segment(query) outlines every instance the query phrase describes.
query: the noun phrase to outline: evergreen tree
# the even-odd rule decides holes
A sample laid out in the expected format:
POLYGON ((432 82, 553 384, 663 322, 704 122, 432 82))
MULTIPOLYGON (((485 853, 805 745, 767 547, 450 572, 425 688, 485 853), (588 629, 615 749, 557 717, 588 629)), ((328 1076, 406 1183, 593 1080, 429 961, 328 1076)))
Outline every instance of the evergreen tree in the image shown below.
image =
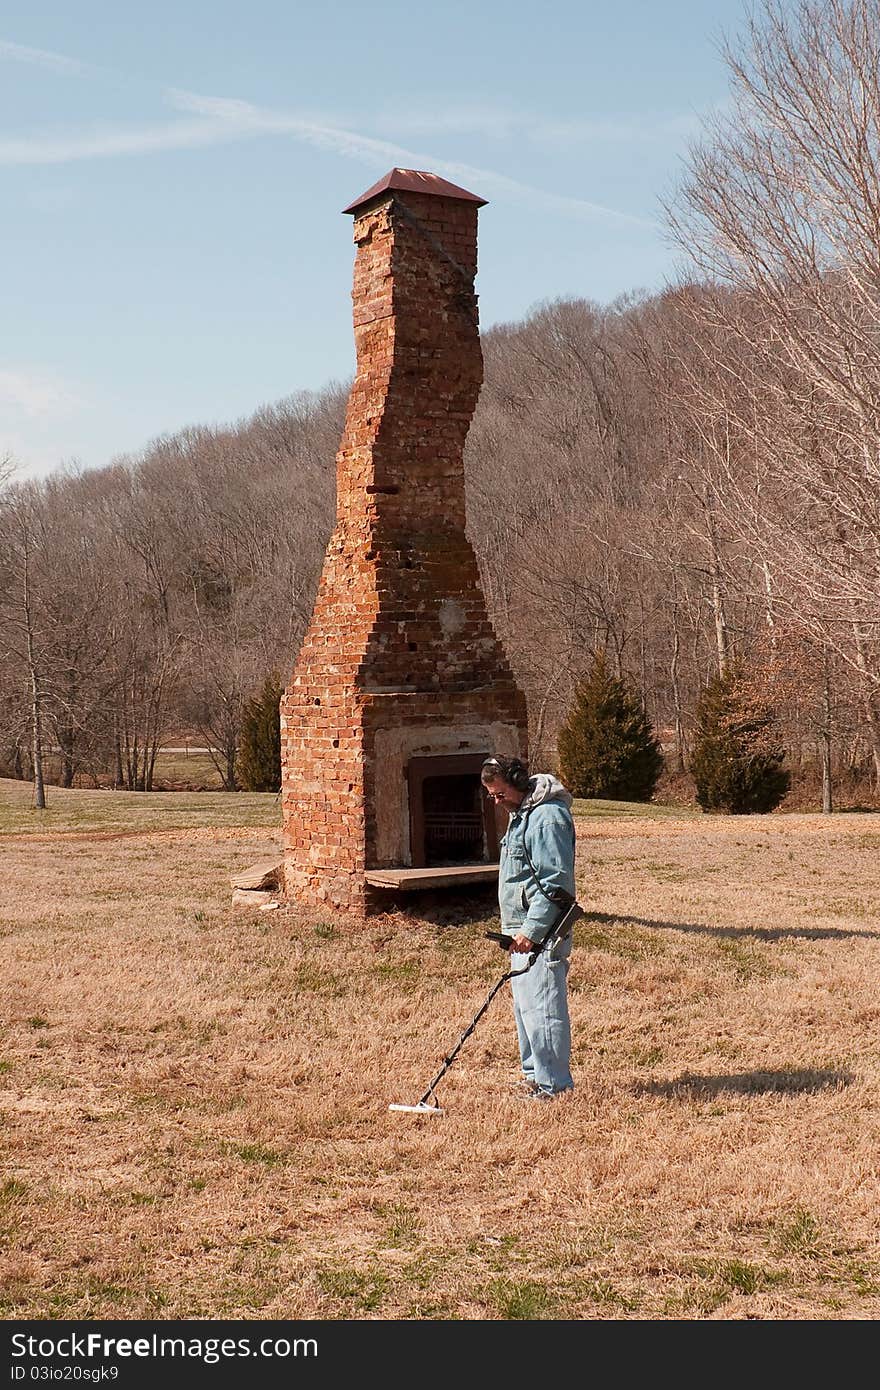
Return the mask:
POLYGON ((636 693, 623 681, 611 676, 604 652, 597 652, 585 677, 576 687, 574 703, 558 739, 560 775, 575 797, 649 801, 663 766, 663 756, 651 724, 636 693))
POLYGON ((242 721, 238 765, 239 779, 244 789, 252 791, 279 791, 281 783, 280 701, 283 691, 278 672, 272 672, 267 676, 259 693, 245 704, 242 721))
POLYGON ((695 780, 697 801, 703 810, 737 814, 765 813, 775 808, 789 790, 790 774, 784 766, 785 751, 778 743, 775 712, 766 697, 750 682, 741 668, 733 667, 709 683, 701 695, 696 711, 697 729, 690 770, 695 780))

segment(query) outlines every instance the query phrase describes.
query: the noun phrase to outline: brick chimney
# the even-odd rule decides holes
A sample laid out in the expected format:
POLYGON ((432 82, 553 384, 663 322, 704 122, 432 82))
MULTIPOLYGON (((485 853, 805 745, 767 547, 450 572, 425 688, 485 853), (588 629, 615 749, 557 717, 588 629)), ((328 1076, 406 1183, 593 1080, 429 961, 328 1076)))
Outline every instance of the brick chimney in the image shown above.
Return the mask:
POLYGON ((475 289, 477 213, 484 200, 429 173, 395 169, 344 210, 354 214, 355 261, 353 299, 357 363, 337 465, 337 520, 326 554, 312 619, 281 706, 285 888, 288 901, 306 908, 332 907, 358 916, 385 903, 368 879, 370 871, 497 861, 494 823, 482 808, 478 767, 488 752, 526 753, 526 708, 485 609, 474 552, 465 534, 464 444, 483 379, 475 289))

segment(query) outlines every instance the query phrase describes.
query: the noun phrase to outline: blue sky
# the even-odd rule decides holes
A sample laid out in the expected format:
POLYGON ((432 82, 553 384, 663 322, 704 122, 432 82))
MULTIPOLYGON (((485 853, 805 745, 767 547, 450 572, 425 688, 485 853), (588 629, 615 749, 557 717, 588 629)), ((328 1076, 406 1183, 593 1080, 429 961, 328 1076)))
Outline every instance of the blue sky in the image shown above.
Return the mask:
POLYGON ((95 467, 186 425, 232 422, 285 395, 349 377, 354 365, 351 323, 351 220, 339 211, 394 165, 433 170, 490 200, 481 213, 479 290, 483 326, 520 317, 541 300, 574 294, 605 302, 628 290, 659 288, 675 269, 657 198, 670 190, 703 115, 726 102, 727 78, 717 43, 742 29, 742 0, 552 0, 547 7, 518 0, 327 0, 323 3, 271 0, 154 0, 146 7, 106 0, 5 0, 0 17, 0 182, 3 208, 0 337, 0 454, 12 452, 24 475, 39 475, 68 460, 95 467))

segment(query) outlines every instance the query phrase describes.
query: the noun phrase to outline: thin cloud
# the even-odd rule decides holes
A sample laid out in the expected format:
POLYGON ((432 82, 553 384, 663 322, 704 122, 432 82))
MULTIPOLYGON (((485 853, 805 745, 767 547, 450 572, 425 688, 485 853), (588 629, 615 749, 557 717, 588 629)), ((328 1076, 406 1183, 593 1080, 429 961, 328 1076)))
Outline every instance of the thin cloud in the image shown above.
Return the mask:
POLYGON ((506 200, 529 201, 532 205, 574 216, 584 220, 611 220, 653 230, 658 226, 655 222, 596 202, 548 192, 494 171, 456 161, 439 160, 433 155, 416 152, 394 143, 361 134, 339 126, 316 122, 283 113, 268 112, 241 101, 206 97, 173 89, 167 98, 179 108, 213 117, 223 129, 241 134, 269 133, 292 136, 312 145, 373 165, 424 168, 477 183, 481 191, 506 200))
POLYGON ((475 107, 451 110, 423 111, 402 110, 387 111, 376 116, 374 123, 379 131, 392 130, 409 135, 477 135, 489 139, 518 139, 534 144, 568 148, 589 144, 646 145, 693 137, 702 127, 703 119, 699 113, 669 113, 650 116, 627 112, 569 120, 548 119, 535 112, 475 107))
POLYGON ((67 412, 80 406, 82 402, 73 389, 66 384, 42 375, 20 370, 0 370, 0 406, 5 406, 30 417, 40 416, 50 412, 67 412))
POLYGON ((72 58, 53 52, 22 45, 6 40, 0 40, 0 61, 12 61, 41 67, 52 71, 66 73, 82 73, 86 71, 85 65, 72 58))
MULTIPOLYGON (((533 206, 590 221, 610 221, 656 231, 656 222, 592 201, 551 193, 493 171, 416 152, 390 141, 361 134, 340 125, 313 121, 288 113, 268 110, 238 99, 206 96, 178 89, 167 89, 163 97, 168 104, 197 118, 132 128, 107 127, 75 132, 69 130, 42 135, 0 139, 0 166, 48 165, 203 147, 238 139, 282 135, 375 167, 395 166, 425 168, 479 184, 480 191, 504 200, 527 201, 533 206)), ((0 41, 0 56, 54 67, 56 71, 85 71, 83 65, 61 55, 0 41)))
POLYGON ((702 118, 698 113, 649 116, 622 113, 603 117, 597 117, 571 121, 539 120, 526 127, 527 132, 535 142, 569 146, 600 143, 609 144, 641 145, 666 142, 670 139, 688 139, 697 134, 702 126, 702 118))
POLYGON ((417 136, 447 134, 477 134, 490 139, 506 139, 519 135, 531 122, 522 113, 501 108, 457 105, 453 108, 418 111, 408 107, 386 109, 374 116, 374 124, 379 131, 396 131, 402 134, 417 136))
POLYGON ((554 211, 586 221, 609 221, 626 224, 652 231, 658 230, 658 224, 652 220, 628 213, 593 201, 555 194, 518 181, 493 171, 455 162, 433 160, 433 167, 459 179, 479 182, 481 192, 506 200, 527 202, 532 206, 554 211))
POLYGON ((216 122, 195 121, 168 123, 138 128, 105 128, 79 133, 67 132, 42 136, 0 139, 0 165, 17 166, 62 164, 97 158, 106 158, 212 145, 231 137, 234 132, 216 122))
POLYGON ((222 123, 250 126, 259 125, 264 118, 261 109, 246 101, 236 98, 205 96, 176 88, 169 88, 164 91, 164 100, 170 105, 178 109, 192 112, 222 123))

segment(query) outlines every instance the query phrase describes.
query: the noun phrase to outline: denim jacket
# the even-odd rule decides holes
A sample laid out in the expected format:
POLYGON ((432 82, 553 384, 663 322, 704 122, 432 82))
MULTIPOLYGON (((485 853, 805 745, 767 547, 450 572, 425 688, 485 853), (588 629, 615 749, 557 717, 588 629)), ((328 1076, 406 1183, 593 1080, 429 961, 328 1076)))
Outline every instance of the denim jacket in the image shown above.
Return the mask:
POLYGON ((575 829, 570 809, 571 795, 556 778, 549 774, 540 774, 530 780, 530 788, 520 808, 511 814, 500 848, 499 902, 503 932, 513 936, 523 934, 536 943, 541 941, 557 918, 559 908, 542 894, 536 885, 523 846, 524 837, 532 863, 545 891, 559 886, 574 896, 575 829))

